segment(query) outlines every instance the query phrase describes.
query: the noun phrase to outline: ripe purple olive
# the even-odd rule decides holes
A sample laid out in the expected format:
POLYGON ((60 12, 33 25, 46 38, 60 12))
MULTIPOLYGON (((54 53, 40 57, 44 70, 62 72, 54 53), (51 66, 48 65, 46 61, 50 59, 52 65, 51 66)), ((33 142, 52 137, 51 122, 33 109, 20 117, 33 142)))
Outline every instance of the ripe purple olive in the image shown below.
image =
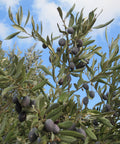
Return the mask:
POLYGON ((76 69, 82 68, 86 66, 86 63, 85 63, 81 61, 80 62, 80 63, 76 65, 76 69))
POLYGON ((64 84, 63 83, 63 79, 61 78, 58 83, 60 85, 64 84))
POLYGON ((109 112, 111 110, 111 106, 108 104, 107 104, 104 106, 105 112, 109 112))
POLYGON ((67 41, 63 38, 61 38, 58 42, 60 46, 64 46, 66 42, 67 41))
POLYGON ((76 129, 76 124, 74 122, 73 125, 69 128, 68 129, 68 130, 72 130, 75 131, 76 129))
POLYGON ((15 106, 15 110, 18 112, 16 113, 20 113, 22 111, 22 107, 20 103, 18 101, 15 106))
POLYGON ((69 66, 72 72, 74 70, 75 64, 72 62, 71 61, 69 66))
POLYGON ((93 98, 95 97, 95 92, 93 91, 89 91, 89 95, 92 99, 93 98))
POLYGON ((74 29, 71 27, 70 26, 67 30, 68 34, 73 34, 74 33, 74 29))
POLYGON ((26 107, 30 106, 30 100, 29 96, 27 96, 23 98, 22 102, 22 106, 26 107))
POLYGON ((108 100, 108 98, 107 94, 105 95, 103 95, 103 99, 106 100, 108 100))
POLYGON ((22 122, 26 120, 26 113, 27 112, 23 111, 19 114, 19 121, 22 122))
POLYGON ((17 97, 15 96, 14 95, 12 102, 13 100, 14 105, 15 104, 18 102, 19 102, 17 97))
POLYGON ((71 51, 73 53, 71 54, 77 55, 78 51, 79 51, 77 47, 73 47, 71 51))
POLYGON ((96 126, 98 126, 98 122, 95 118, 93 121, 93 124, 96 126))
POLYGON ((28 138, 30 142, 32 142, 36 141, 36 140, 38 136, 36 134, 37 129, 36 128, 32 128, 28 135, 28 138))
POLYGON ((48 46, 43 43, 42 46, 45 50, 47 47, 48 46))
POLYGON ((85 83, 81 86, 85 89, 88 90, 89 88, 88 84, 86 83, 85 83))
POLYGON ((53 131, 54 135, 55 134, 59 133, 60 129, 58 126, 59 125, 54 124, 53 131))
POLYGON ((87 105, 89 101, 88 97, 84 97, 83 100, 83 104, 86 105, 87 105))
POLYGON ((77 42, 77 47, 82 47, 83 43, 84 42, 80 39, 78 39, 77 42))
POLYGON ((87 136, 85 131, 81 128, 79 129, 76 128, 76 131, 80 133, 85 137, 81 139, 85 140, 86 136, 87 136))
POLYGON ((49 132, 53 132, 54 127, 54 123, 51 119, 47 119, 45 122, 45 129, 49 132))
POLYGON ((61 50, 61 48, 59 46, 57 49, 57 52, 60 52, 61 50))

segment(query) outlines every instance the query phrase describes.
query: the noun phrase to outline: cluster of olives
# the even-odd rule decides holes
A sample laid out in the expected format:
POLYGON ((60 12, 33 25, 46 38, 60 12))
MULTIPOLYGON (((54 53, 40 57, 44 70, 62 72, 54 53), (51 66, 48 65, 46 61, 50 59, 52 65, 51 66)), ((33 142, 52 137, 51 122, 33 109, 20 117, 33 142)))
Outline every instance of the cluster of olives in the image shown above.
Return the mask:
MULTIPOLYGON (((87 106, 88 102, 89 102, 89 98, 87 96, 82 99, 84 100, 82 100, 84 105, 87 106)), ((91 90, 90 92, 89 90, 89 95, 91 99, 92 97, 92 100, 95 96, 95 92, 91 90)), ((88 91, 89 89, 89 87, 87 83, 84 83, 82 86, 84 89, 88 91)))
POLYGON ((60 129, 58 125, 53 122, 53 120, 49 119, 48 118, 45 122, 45 127, 46 131, 51 132, 53 132, 55 134, 59 133, 60 129))
POLYGON ((25 111, 22 109, 30 106, 35 105, 35 101, 30 99, 28 96, 24 97, 21 103, 19 101, 17 97, 15 95, 13 98, 13 103, 15 104, 15 108, 16 112, 20 115, 19 116, 18 118, 20 122, 22 122, 26 120, 26 111, 25 111))
MULTIPOLYGON (((54 123, 51 119, 47 119, 44 124, 44 127, 47 132, 53 132, 55 134, 59 133, 60 129, 58 126, 59 125, 54 124, 54 123)), ((38 136, 36 127, 35 127, 31 129, 28 135, 28 138, 30 142, 35 142, 37 139, 37 144, 39 144, 41 142, 41 138, 39 137, 38 136)), ((52 141, 51 144, 53 143, 52 141)))
MULTIPOLYGON (((84 46, 83 45, 83 41, 81 39, 77 39, 79 40, 76 40, 76 46, 74 46, 71 48, 69 48, 69 52, 72 56, 73 57, 71 61, 70 59, 69 67, 72 72, 74 69, 74 68, 78 69, 82 68, 86 66, 87 63, 88 65, 89 61, 86 59, 85 58, 83 63, 83 61, 78 61, 80 60, 80 56, 76 55, 79 53, 80 49, 80 47, 84 46)), ((67 41, 63 38, 62 38, 60 39, 59 39, 58 43, 60 47, 57 48, 57 52, 60 52, 61 50, 61 48, 59 48, 65 46, 66 42, 67 41)), ((72 32, 72 28, 69 29, 68 27, 68 33, 71 34, 72 34, 73 30, 72 32)))

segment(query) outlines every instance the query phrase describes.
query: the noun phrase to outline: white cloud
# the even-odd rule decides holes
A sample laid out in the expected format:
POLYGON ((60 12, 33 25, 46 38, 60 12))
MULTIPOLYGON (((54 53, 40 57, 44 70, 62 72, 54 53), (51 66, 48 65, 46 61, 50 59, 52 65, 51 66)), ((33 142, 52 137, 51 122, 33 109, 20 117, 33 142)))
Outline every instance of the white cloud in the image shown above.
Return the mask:
POLYGON ((36 16, 38 19, 38 21, 42 21, 43 25, 43 33, 47 33, 45 34, 50 35, 53 31, 56 36, 58 33, 57 23, 61 24, 61 20, 58 13, 57 9, 58 5, 57 5, 53 2, 49 2, 46 0, 34 0, 33 8, 33 12, 34 12, 38 15, 36 16))
MULTIPOLYGON (((119 9, 120 1, 120 0, 59 0, 60 7, 65 10, 62 12, 65 13, 71 8, 74 3, 76 4, 75 11, 76 12, 80 12, 83 7, 84 9, 84 16, 88 16, 89 12, 96 8, 98 8, 99 9, 95 12, 99 13, 103 8, 103 11, 101 15, 98 18, 95 24, 96 25, 102 24, 112 19, 113 18, 117 19, 120 13, 120 7, 119 9)), ((58 34, 58 30, 56 24, 58 23, 62 24, 60 20, 60 18, 58 14, 57 9, 58 5, 52 1, 52 2, 47 1, 49 0, 34 0, 33 5, 33 10, 37 15, 39 21, 42 20, 45 32, 45 33, 50 34, 51 32, 55 32, 53 33, 58 34)), ((94 36, 99 35, 97 34, 103 35, 104 29, 99 29, 101 30, 95 30, 94 32, 94 36)))
POLYGON ((10 6, 14 9, 16 5, 18 5, 20 0, 0 0, 0 8, 4 7, 5 6, 8 11, 9 6, 10 6))

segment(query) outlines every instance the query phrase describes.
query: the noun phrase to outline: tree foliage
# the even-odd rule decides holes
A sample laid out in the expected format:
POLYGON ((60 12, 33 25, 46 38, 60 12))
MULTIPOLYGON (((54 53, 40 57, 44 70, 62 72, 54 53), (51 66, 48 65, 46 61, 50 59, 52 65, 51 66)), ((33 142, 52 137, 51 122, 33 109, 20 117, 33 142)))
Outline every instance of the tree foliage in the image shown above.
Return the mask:
POLYGON ((68 11, 64 18, 62 10, 59 6, 57 9, 65 29, 61 29, 60 25, 57 24, 60 35, 54 38, 53 34, 43 39, 42 32, 43 26, 35 23, 33 16, 31 18, 31 22, 32 28, 29 34, 25 28, 30 18, 30 13, 28 10, 28 15, 24 25, 22 22, 23 14, 22 7, 19 8, 15 20, 14 18, 10 8, 9 8, 8 12, 13 28, 17 29, 17 31, 7 37, 6 40, 14 38, 16 36, 22 39, 32 37, 37 41, 41 42, 44 49, 49 48, 49 53, 50 67, 45 67, 42 63, 41 54, 42 56, 42 51, 35 50, 35 44, 24 53, 24 56, 20 56, 21 52, 18 48, 16 53, 14 48, 5 55, 6 53, 1 46, 0 51, 1 55, 0 56, 1 63, 0 64, 0 90, 1 94, 0 101, 0 142, 4 144, 10 143, 21 144, 25 143, 55 144, 69 144, 74 143, 79 144, 110 143, 115 144, 120 143, 119 136, 120 138, 120 84, 119 86, 120 78, 119 44, 118 46, 119 36, 109 44, 107 34, 107 28, 105 33, 109 51, 109 54, 101 53, 102 47, 98 47, 97 45, 93 45, 94 40, 87 36, 93 28, 101 28, 106 26, 112 22, 113 20, 101 25, 94 27, 94 24, 97 19, 97 15, 95 13, 96 9, 90 12, 87 18, 83 18, 83 9, 75 15, 73 15, 74 5, 68 11), (92 110, 88 106, 90 98, 93 100, 97 93, 101 100, 101 102, 95 104, 92 110), (81 97, 81 91, 87 92, 82 101, 80 101, 81 97), (53 44, 58 40, 58 45, 57 49, 54 49, 53 44), (99 56, 100 62, 95 59, 94 55, 99 56), (66 18, 70 22, 66 25, 66 18), (76 82, 71 81, 76 78, 76 82), (46 85, 49 90, 45 90, 46 85), (93 87, 94 91, 89 87, 93 87))

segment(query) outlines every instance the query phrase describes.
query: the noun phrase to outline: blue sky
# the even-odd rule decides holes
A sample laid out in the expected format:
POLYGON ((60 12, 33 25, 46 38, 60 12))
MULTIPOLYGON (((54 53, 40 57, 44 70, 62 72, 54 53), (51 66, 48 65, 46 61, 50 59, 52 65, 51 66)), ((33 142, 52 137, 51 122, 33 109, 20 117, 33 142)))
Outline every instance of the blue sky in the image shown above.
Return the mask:
MULTIPOLYGON (((61 21, 59 15, 57 11, 57 7, 59 6, 63 9, 63 13, 65 16, 65 14, 72 6, 75 2, 76 6, 74 12, 76 12, 80 11, 84 6, 84 16, 86 17, 92 9, 98 8, 96 12, 97 13, 99 13, 103 8, 103 10, 102 14, 98 17, 97 23, 96 21, 95 26, 105 23, 113 18, 115 18, 115 20, 107 27, 108 31, 108 35, 109 41, 111 41, 113 37, 115 39, 119 33, 120 29, 120 7, 119 9, 120 4, 120 0, 0 0, 0 29, 1 27, 0 34, 0 38, 3 42, 3 48, 8 50, 8 46, 12 48, 16 40, 18 47, 23 50, 23 51, 33 45, 35 41, 32 39, 28 39, 22 40, 14 38, 14 39, 7 41, 9 40, 4 40, 7 36, 16 31, 11 27, 11 23, 8 17, 8 9, 10 5, 14 16, 19 6, 22 6, 24 15, 23 20, 25 22, 28 10, 30 10, 31 16, 32 14, 36 23, 40 23, 41 20, 43 24, 43 36, 50 35, 53 31, 53 33, 56 37, 59 33, 57 27, 57 23, 61 24, 61 21)), ((107 53, 108 49, 105 39, 105 28, 103 28, 98 30, 94 30, 89 34, 93 37, 91 38, 96 40, 95 42, 98 46, 102 46, 102 50, 107 53)), ((44 64, 48 66, 48 49, 47 51, 43 51, 43 56, 44 64)), ((42 49, 41 44, 42 43, 38 43, 37 46, 38 49, 42 49)), ((28 32, 29 30, 30 32, 30 20, 27 27, 28 32)), ((95 101, 98 100, 98 96, 95 101)), ((55 48, 56 46, 58 44, 55 44, 55 48)))

